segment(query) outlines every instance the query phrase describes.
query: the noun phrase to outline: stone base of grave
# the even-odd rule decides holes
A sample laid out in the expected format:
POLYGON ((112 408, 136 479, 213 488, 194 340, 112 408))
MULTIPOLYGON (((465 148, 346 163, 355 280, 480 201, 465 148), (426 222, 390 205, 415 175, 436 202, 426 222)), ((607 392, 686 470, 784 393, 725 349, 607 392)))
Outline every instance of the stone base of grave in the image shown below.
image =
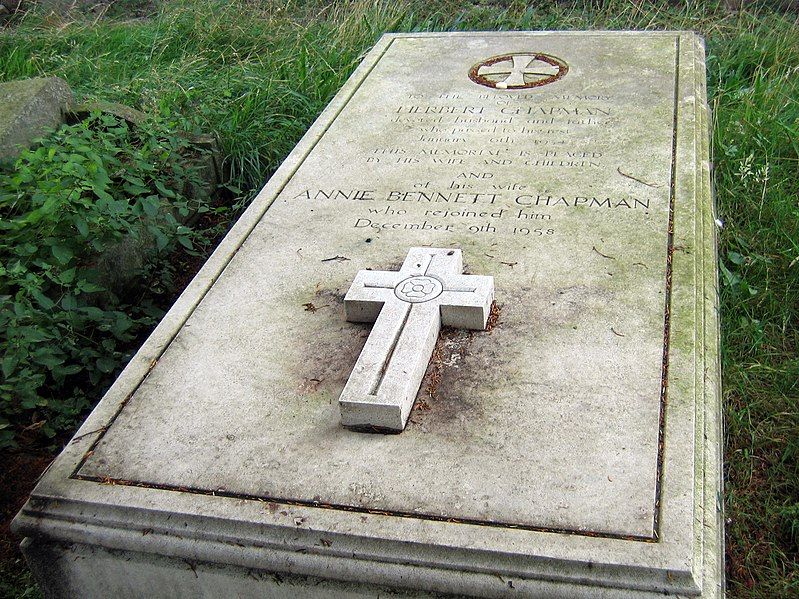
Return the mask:
MULTIPOLYGON (((499 598, 514 597, 577 599, 661 599, 665 597, 696 597, 707 599, 723 598, 723 577, 711 568, 706 573, 706 590, 702 592, 688 581, 666 575, 661 579, 660 590, 651 590, 650 572, 643 570, 626 583, 638 588, 618 589, 620 572, 554 561, 529 568, 546 571, 546 578, 525 578, 520 569, 509 571, 500 556, 480 565, 480 570, 440 568, 445 560, 433 567, 418 565, 413 550, 396 562, 370 562, 354 555, 314 556, 308 547, 282 549, 246 544, 236 537, 221 539, 179 555, 175 540, 145 529, 134 534, 152 538, 138 542, 115 535, 101 543, 56 543, 26 538, 22 544, 23 555, 48 599, 94 599, 147 597, 153 599, 168 599, 196 597, 235 597, 243 599, 304 597, 309 599, 475 597, 499 598), (140 547, 142 551, 113 548, 119 545, 140 547), (604 577, 605 584, 597 584, 604 577)), ((189 530, 181 545, 191 545, 198 531, 189 530)), ((325 538, 321 536, 314 546, 324 546, 325 538)))
POLYGON ((437 595, 419 591, 408 591, 372 584, 333 580, 266 570, 258 567, 242 567, 164 557, 156 554, 109 550, 96 545, 38 543, 26 538, 22 546, 25 558, 43 588, 48 599, 105 599, 109 597, 147 597, 151 599, 174 599, 178 597, 220 597, 288 599, 302 598, 313 599, 376 597, 419 598, 437 595))

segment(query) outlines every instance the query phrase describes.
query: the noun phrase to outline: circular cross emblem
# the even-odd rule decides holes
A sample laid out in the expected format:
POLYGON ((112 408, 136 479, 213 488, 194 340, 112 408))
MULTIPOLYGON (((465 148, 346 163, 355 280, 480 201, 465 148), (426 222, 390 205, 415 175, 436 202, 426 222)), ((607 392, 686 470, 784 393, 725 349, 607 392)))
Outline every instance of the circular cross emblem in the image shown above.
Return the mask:
POLYGON ((419 303, 431 300, 439 296, 443 291, 443 286, 441 282, 435 278, 427 276, 412 276, 402 281, 396 286, 394 291, 396 296, 401 300, 412 303, 419 303))
POLYGON ((564 77, 568 71, 568 66, 564 61, 549 55, 538 53, 514 53, 492 57, 473 66, 469 72, 470 79, 478 84, 492 88, 501 89, 524 89, 546 85, 564 77))

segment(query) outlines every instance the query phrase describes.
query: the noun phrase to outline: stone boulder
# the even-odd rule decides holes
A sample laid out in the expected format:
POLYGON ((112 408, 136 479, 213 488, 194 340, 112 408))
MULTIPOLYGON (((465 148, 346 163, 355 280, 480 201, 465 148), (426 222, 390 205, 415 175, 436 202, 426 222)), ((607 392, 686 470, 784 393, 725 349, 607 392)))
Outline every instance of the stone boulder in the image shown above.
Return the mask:
POLYGON ((0 161, 14 161, 22 151, 32 146, 35 139, 44 135, 48 130, 55 129, 63 123, 68 104, 72 102, 73 96, 68 84, 58 77, 50 77, 13 81, 0 84, 0 161))

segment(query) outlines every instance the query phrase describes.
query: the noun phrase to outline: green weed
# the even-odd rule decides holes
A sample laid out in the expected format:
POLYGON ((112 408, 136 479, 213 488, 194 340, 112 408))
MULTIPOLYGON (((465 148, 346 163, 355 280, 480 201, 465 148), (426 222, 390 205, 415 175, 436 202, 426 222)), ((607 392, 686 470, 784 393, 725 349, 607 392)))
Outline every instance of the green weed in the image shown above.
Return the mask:
POLYGON ((153 288, 166 287, 169 270, 155 263, 179 244, 193 252, 195 233, 180 220, 209 207, 191 204, 182 192, 189 184, 201 184, 196 167, 187 166, 190 152, 196 152, 186 138, 173 133, 173 126, 152 122, 131 129, 115 116, 98 114, 76 125, 65 126, 19 157, 15 165, 0 166, 0 343, 5 348, 0 368, 0 449, 16 444, 19 435, 54 437, 57 433, 70 430, 96 399, 93 393, 106 384, 122 362, 137 335, 154 324, 163 311, 152 302, 153 288), (139 270, 143 291, 114 287, 114 271, 120 263, 139 270), (142 255, 137 264, 129 259, 132 252, 142 255))
POLYGON ((0 599, 41 599, 43 596, 35 582, 31 573, 26 567, 21 558, 0 561, 0 599))

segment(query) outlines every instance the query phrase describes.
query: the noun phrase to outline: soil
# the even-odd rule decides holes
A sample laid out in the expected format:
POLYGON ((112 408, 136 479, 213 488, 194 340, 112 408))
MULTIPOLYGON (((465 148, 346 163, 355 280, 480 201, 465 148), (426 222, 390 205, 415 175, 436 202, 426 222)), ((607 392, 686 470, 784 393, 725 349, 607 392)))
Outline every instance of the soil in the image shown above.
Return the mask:
POLYGON ((10 522, 21 508, 41 475, 54 458, 53 454, 44 452, 38 453, 27 453, 21 452, 0 454, 0 489, 4 489, 0 495, 0 515, 3 519, 0 523, 0 560, 9 560, 21 557, 19 548, 20 538, 10 532, 10 522))
POLYGON ((26 0, 19 3, 21 9, 29 9, 36 5, 40 11, 51 11, 56 14, 67 15, 83 14, 98 17, 104 16, 138 18, 150 16, 157 11, 156 1, 150 0, 34 0, 26 0))
POLYGON ((53 25, 70 22, 77 19, 87 19, 91 20, 110 19, 124 21, 144 19, 154 17, 158 12, 158 0, 0 0, 0 25, 13 26, 26 11, 34 10, 48 17, 49 22, 53 25))

